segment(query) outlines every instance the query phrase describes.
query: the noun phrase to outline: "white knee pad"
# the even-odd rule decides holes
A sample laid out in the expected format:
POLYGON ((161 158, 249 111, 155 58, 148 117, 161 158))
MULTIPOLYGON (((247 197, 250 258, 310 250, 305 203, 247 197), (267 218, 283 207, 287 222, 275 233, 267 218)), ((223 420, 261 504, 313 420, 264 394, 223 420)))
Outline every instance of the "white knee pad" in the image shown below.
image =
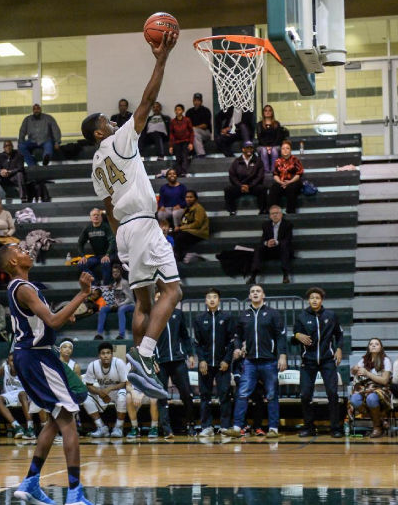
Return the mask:
POLYGON ((122 390, 118 390, 117 394, 116 407, 117 412, 124 413, 126 413, 126 390, 124 389, 120 389, 122 390))
POLYGON ((89 394, 88 394, 87 398, 84 402, 83 405, 86 411, 89 415, 91 415, 97 412, 99 412, 98 406, 96 402, 93 397, 89 394))

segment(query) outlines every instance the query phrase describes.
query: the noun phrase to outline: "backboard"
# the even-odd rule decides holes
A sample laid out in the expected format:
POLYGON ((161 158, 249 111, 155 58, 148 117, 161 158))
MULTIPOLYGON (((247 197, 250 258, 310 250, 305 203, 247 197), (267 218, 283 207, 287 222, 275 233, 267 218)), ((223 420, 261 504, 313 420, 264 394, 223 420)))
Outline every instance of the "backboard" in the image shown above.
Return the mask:
POLYGON ((344 0, 267 0, 267 9, 268 37, 281 59, 283 64, 295 83, 300 93, 305 96, 315 95, 315 74, 324 72, 324 66, 331 65, 345 65, 344 0))

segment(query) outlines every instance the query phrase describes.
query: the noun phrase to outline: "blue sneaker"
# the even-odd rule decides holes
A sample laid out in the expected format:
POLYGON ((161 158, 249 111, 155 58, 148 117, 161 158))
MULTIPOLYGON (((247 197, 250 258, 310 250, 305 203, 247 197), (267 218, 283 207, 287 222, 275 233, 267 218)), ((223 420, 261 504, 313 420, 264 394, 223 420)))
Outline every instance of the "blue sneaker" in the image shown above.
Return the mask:
POLYGON ((47 496, 42 490, 39 483, 40 476, 38 473, 37 475, 24 479, 18 488, 14 493, 15 498, 23 500, 29 504, 36 505, 44 505, 49 504, 56 505, 56 503, 47 496))
POLYGON ((76 488, 72 489, 68 489, 65 505, 94 505, 84 497, 82 484, 79 484, 76 488))

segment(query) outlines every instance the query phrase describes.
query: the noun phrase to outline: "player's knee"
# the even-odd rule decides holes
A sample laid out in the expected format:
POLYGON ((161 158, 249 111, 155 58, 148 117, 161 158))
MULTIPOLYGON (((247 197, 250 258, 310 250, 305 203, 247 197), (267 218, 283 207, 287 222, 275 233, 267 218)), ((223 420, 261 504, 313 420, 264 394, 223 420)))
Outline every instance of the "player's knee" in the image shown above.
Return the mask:
POLYGON ((26 391, 22 391, 18 394, 18 398, 20 402, 28 401, 27 400, 27 396, 25 392, 26 391))
POLYGON ((127 408, 126 407, 127 402, 126 397, 126 390, 119 390, 117 398, 116 407, 117 412, 120 413, 126 413, 127 408))
POLYGON ((94 400, 89 394, 87 398, 84 402, 83 405, 83 406, 88 414, 91 415, 97 413, 98 413, 98 409, 94 400))

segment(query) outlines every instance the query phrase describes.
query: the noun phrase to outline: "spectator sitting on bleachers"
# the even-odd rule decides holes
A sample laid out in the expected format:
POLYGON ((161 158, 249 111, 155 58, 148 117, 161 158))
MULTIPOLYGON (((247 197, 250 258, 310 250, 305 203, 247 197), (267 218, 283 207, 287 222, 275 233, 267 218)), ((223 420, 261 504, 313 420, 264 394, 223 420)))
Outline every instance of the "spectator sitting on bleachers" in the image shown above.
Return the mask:
MULTIPOLYGON (((191 369, 194 367, 195 361, 193 353, 192 342, 185 323, 183 312, 179 309, 175 309, 165 328, 158 339, 155 351, 156 361, 159 368, 158 376, 163 384, 165 390, 168 390, 169 378, 178 390, 184 407, 184 417, 187 423, 187 436, 195 436, 196 432, 194 428, 195 423, 193 402, 186 359, 191 369)), ((159 412, 163 434, 166 439, 170 439, 174 437, 171 426, 167 399, 163 399, 158 401, 159 412)), ((158 290, 155 295, 155 303, 160 298, 160 293, 158 290)))
POLYGON ((398 398, 398 359, 396 359, 393 364, 392 379, 390 386, 391 390, 392 393, 395 398, 398 398))
MULTIPOLYGON (((126 401, 127 410, 131 425, 131 429, 126 436, 127 439, 135 439, 141 436, 137 418, 138 412, 143 403, 149 403, 150 407, 151 426, 148 434, 148 438, 158 438, 158 425, 159 415, 157 401, 155 398, 150 398, 145 395, 128 382, 127 381, 126 390, 127 388, 126 401)), ((129 363, 127 366, 131 366, 129 363)))
POLYGON ((391 360, 387 357, 381 340, 377 338, 372 338, 368 344, 366 353, 356 366, 351 368, 351 372, 354 377, 354 383, 348 409, 350 416, 354 415, 353 410, 356 409, 363 413, 368 413, 372 419, 373 429, 370 435, 371 438, 378 438, 383 435, 382 420, 391 408, 391 392, 389 384, 391 379, 392 367, 391 360))
POLYGON ((186 254, 196 244, 202 240, 207 240, 209 237, 209 220, 206 212, 203 206, 199 203, 196 191, 192 190, 188 190, 185 198, 187 206, 183 215, 180 226, 174 228, 174 248, 175 256, 177 261, 183 261, 186 254))
POLYGON ((26 176, 24 166, 24 158, 18 151, 13 148, 13 144, 11 140, 5 140, 3 145, 4 151, 0 155, 0 184, 4 189, 8 186, 13 186, 18 187, 19 198, 21 199, 21 203, 26 203, 28 200, 26 184, 26 176))
POLYGON ((230 216, 235 216, 237 207, 236 202, 241 196, 250 195, 256 196, 259 210, 259 214, 266 214, 266 194, 267 190, 263 184, 264 176, 263 162, 254 152, 253 142, 247 141, 242 144, 242 155, 234 160, 229 169, 229 178, 230 186, 227 186, 224 190, 226 208, 229 212, 230 216))
POLYGON ((265 293, 261 285, 256 284, 250 287, 249 296, 251 303, 250 307, 243 313, 238 322, 235 334, 235 348, 234 355, 235 359, 245 355, 244 366, 236 396, 233 418, 233 427, 227 431, 227 435, 237 438, 241 437, 244 433, 245 418, 248 406, 248 400, 255 390, 260 379, 265 387, 268 409, 268 427, 267 438, 278 438, 279 416, 278 370, 283 371, 287 369, 286 340, 286 330, 279 312, 265 304, 265 293))
POLYGON ((102 340, 107 317, 110 312, 117 312, 118 316, 118 335, 116 339, 125 339, 126 323, 126 313, 134 313, 134 299, 132 291, 127 280, 122 277, 122 265, 114 264, 112 268, 112 277, 114 282, 111 286, 114 296, 114 304, 105 306, 101 308, 98 314, 97 335, 95 336, 95 340, 102 340))
POLYGON ((144 130, 141 133, 139 140, 139 150, 141 154, 145 146, 153 143, 156 147, 156 153, 159 160, 163 160, 165 156, 164 146, 164 142, 168 140, 169 136, 170 120, 169 116, 162 114, 162 105, 158 102, 154 102, 152 108, 153 114, 148 117, 144 130))
POLYGON ((193 149, 194 135, 192 124, 190 119, 183 115, 185 109, 182 104, 177 104, 175 107, 175 111, 176 117, 172 119, 170 124, 169 151, 171 155, 175 154, 176 160, 176 164, 175 166, 178 177, 185 177, 187 173, 190 164, 189 155, 193 149))
POLYGON ((246 284, 252 284, 256 282, 256 276, 260 273, 262 263, 270 259, 277 259, 281 261, 283 276, 283 283, 290 283, 289 275, 291 272, 291 259, 293 255, 292 236, 293 224, 286 220, 283 216, 282 210, 278 205, 273 205, 269 210, 269 215, 270 219, 264 222, 262 226, 263 231, 260 244, 255 250, 251 267, 251 275, 246 284))
POLYGON ((199 364, 199 388, 201 404, 201 428, 200 437, 210 437, 214 435, 212 423, 211 401, 214 381, 216 382, 217 395, 220 402, 220 416, 221 434, 225 436, 226 430, 230 427, 231 409, 231 366, 234 343, 235 322, 231 314, 220 311, 220 302, 221 294, 218 289, 210 288, 206 294, 205 301, 207 309, 204 313, 198 315, 194 322, 195 345, 199 364))
POLYGON ((165 220, 161 220, 159 221, 159 225, 161 228, 164 235, 166 239, 171 245, 174 249, 174 239, 170 232, 171 231, 169 222, 166 218, 165 220))
POLYGON ((61 136, 61 132, 55 119, 50 115, 42 113, 41 105, 37 104, 33 104, 33 114, 26 117, 23 121, 19 132, 18 149, 23 156, 28 167, 36 166, 37 163, 31 152, 34 148, 43 148, 43 160, 42 162, 44 166, 48 165, 53 154, 54 149, 58 150, 60 148, 61 136))
POLYGON ((283 140, 281 147, 281 157, 276 160, 273 172, 274 180, 271 186, 268 197, 268 204, 270 208, 273 205, 280 205, 282 196, 286 196, 286 213, 295 213, 296 209, 297 201, 302 185, 301 178, 304 172, 304 170, 300 160, 291 154, 292 144, 289 140, 283 140))
POLYGON ((111 281, 111 258, 114 256, 116 247, 115 237, 108 223, 104 223, 100 209, 94 207, 90 213, 91 224, 85 227, 81 233, 78 240, 78 252, 81 258, 78 264, 80 271, 89 272, 94 278, 97 284, 102 283, 95 271, 96 267, 100 264, 102 277, 102 281, 104 285, 109 285, 111 281), (84 255, 84 247, 88 241, 92 248, 94 256, 87 259, 84 255))
POLYGON ((128 111, 128 108, 129 104, 127 99, 123 98, 119 100, 118 105, 119 113, 111 116, 111 121, 116 123, 119 128, 123 126, 130 118, 132 116, 132 112, 128 111))
POLYGON ((115 405, 117 414, 117 421, 110 436, 114 438, 119 438, 123 437, 123 427, 126 410, 126 391, 127 373, 126 364, 119 358, 113 357, 113 346, 108 342, 103 342, 98 347, 98 359, 89 363, 85 376, 85 380, 89 393, 88 397, 83 404, 87 412, 93 420, 97 429, 91 433, 91 437, 98 438, 109 436, 109 428, 105 425, 100 416, 99 409, 102 413, 112 401, 115 405))
POLYGON ((16 230, 15 228, 15 224, 10 212, 4 209, 4 208, 0 200, 0 245, 4 245, 14 243, 18 243, 21 241, 14 236, 16 230))
POLYGON ((66 364, 70 369, 80 377, 81 377, 81 368, 79 364, 71 357, 73 353, 74 345, 72 340, 68 338, 64 338, 61 343, 59 347, 60 353, 60 360, 66 364))
POLYGON ((167 183, 162 186, 159 191, 158 214, 158 220, 164 220, 172 217, 174 227, 179 226, 186 207, 186 203, 185 198, 187 190, 186 186, 177 181, 177 173, 175 169, 171 168, 166 173, 167 183))
POLYGON ((14 367, 13 357, 13 353, 10 353, 5 363, 0 368, 0 376, 3 380, 3 391, 0 395, 0 415, 4 417, 11 425, 13 430, 14 438, 35 439, 34 427, 32 418, 29 412, 29 402, 28 397, 22 386, 14 367), (27 428, 25 431, 22 427, 12 415, 7 405, 17 406, 21 406, 27 423, 27 428))
POLYGON ((194 146, 195 152, 198 158, 205 158, 206 154, 204 147, 203 142, 210 139, 212 130, 211 121, 211 113, 209 109, 203 105, 203 97, 201 93, 194 93, 193 98, 193 107, 187 110, 186 115, 191 121, 194 129, 194 146))
POLYGON ((289 133, 275 118, 274 111, 271 105, 265 105, 262 112, 263 117, 261 121, 256 124, 256 132, 259 144, 258 149, 262 159, 265 173, 272 174, 276 160, 279 156, 279 151, 282 141, 288 137, 289 133))
POLYGON ((294 325, 292 344, 301 344, 302 364, 300 368, 300 391, 304 422, 304 428, 299 433, 299 437, 316 436, 316 430, 314 424, 314 406, 312 402, 317 372, 321 373, 329 403, 331 436, 338 439, 343 436, 340 425, 338 391, 338 380, 337 367, 342 360, 343 338, 343 332, 337 316, 333 310, 323 308, 323 303, 325 296, 324 290, 318 287, 311 287, 306 293, 309 306, 299 314, 294 325))
POLYGON ((220 110, 215 117, 215 141, 218 149, 227 157, 233 157, 232 144, 236 141, 240 140, 244 142, 253 140, 254 133, 253 130, 254 117, 252 112, 248 111, 243 113, 238 109, 231 106, 226 111, 220 110))

